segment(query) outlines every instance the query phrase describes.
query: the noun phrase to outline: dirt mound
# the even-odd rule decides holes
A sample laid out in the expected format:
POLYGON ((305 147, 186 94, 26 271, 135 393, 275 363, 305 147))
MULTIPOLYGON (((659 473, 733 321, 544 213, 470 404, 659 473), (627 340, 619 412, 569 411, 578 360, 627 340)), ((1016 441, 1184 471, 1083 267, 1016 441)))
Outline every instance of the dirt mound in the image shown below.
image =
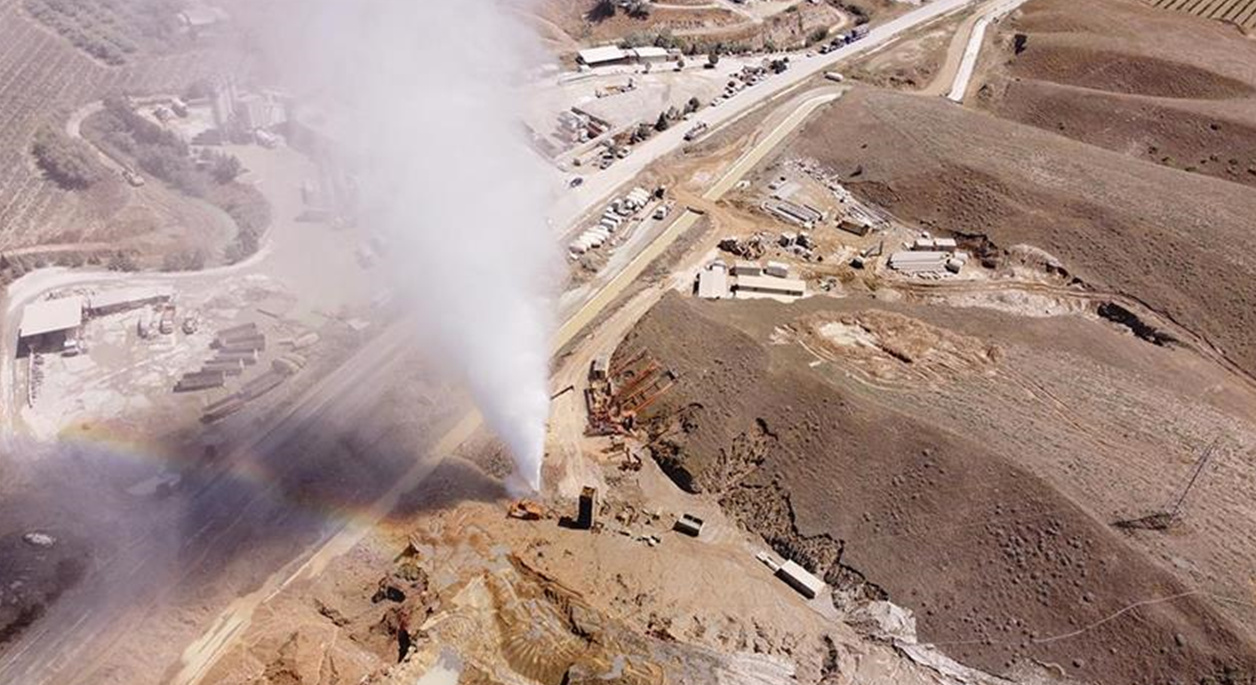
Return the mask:
MULTIPOLYGON (((967 664, 1002 674, 1029 659, 1060 665, 1071 676, 1095 683, 1198 681, 1233 667, 1248 675, 1256 661, 1224 620, 1168 574, 1144 560, 1111 531, 1005 455, 872 400, 866 393, 842 392, 817 372, 803 346, 770 344, 772 327, 805 328, 811 311, 826 306, 815 301, 791 308, 767 303, 704 303, 671 295, 647 315, 615 354, 623 356, 644 348, 682 380, 646 417, 658 460, 687 488, 707 491, 782 554, 798 560, 846 593, 887 597, 918 612, 920 636, 967 664), (742 330, 763 329, 761 340, 742 330)), ((856 319, 896 321, 892 314, 857 311, 856 319)))
POLYGON ((940 380, 952 375, 976 372, 994 361, 999 354, 997 348, 897 313, 873 310, 836 316, 824 311, 803 320, 801 329, 786 329, 796 334, 797 338, 822 357, 831 358, 840 357, 865 370, 868 375, 881 381, 907 381, 940 380))
POLYGON ((1195 333, 1249 373, 1256 372, 1256 345, 1249 333, 1256 324, 1256 298, 1250 286, 1256 271, 1256 237, 1250 229, 1250 217, 1256 214, 1256 192, 1243 186, 1155 166, 1026 127, 923 98, 873 91, 853 91, 804 132, 792 152, 816 158, 843 177, 846 186, 910 222, 967 236, 984 236, 1002 250, 1021 244, 1036 246, 1059 258, 1067 272, 1096 288, 1113 291, 1135 299, 1195 333))

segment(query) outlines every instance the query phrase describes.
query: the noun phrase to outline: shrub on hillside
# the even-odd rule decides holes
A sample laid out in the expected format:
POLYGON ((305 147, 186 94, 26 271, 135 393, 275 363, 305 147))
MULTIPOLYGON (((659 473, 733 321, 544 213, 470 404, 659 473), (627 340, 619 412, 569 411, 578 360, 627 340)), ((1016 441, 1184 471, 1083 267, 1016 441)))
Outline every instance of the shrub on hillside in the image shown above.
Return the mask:
POLYGON ((32 146, 32 152, 40 169, 59 186, 67 190, 87 188, 101 178, 101 171, 87 145, 53 128, 46 126, 38 131, 32 146))

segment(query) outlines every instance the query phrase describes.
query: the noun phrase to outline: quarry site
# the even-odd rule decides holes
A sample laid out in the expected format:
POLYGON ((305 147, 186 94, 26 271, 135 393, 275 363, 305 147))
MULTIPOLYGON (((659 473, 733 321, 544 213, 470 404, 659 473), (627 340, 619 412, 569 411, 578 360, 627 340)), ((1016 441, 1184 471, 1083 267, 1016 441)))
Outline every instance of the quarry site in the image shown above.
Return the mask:
POLYGON ((0 0, 0 685, 668 685, 1256 685, 1256 0, 145 0, 0 0))

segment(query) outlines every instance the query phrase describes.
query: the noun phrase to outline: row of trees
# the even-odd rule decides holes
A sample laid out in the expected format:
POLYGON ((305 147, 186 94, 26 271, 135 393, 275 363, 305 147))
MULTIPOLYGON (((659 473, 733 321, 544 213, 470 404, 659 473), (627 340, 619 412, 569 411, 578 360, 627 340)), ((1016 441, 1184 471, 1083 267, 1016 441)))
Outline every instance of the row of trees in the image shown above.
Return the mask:
POLYGON ((655 131, 660 132, 668 130, 672 124, 681 120, 686 116, 697 112, 701 107, 701 103, 696 97, 692 97, 686 104, 683 112, 679 110, 674 106, 665 111, 661 112, 653 127, 655 131))
POLYGON ((24 0, 25 7, 32 16, 85 52, 110 65, 123 65, 144 47, 161 45, 164 49, 176 34, 178 5, 174 0, 24 0))

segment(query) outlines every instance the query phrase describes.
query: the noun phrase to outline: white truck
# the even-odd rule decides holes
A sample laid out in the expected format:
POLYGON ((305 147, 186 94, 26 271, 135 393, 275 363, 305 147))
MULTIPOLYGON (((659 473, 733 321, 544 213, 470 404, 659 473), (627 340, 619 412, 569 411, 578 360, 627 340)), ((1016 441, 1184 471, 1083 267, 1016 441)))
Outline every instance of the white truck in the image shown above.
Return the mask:
POLYGON ((710 127, 704 122, 700 122, 687 131, 684 137, 685 142, 690 142, 694 140, 707 130, 710 127))

